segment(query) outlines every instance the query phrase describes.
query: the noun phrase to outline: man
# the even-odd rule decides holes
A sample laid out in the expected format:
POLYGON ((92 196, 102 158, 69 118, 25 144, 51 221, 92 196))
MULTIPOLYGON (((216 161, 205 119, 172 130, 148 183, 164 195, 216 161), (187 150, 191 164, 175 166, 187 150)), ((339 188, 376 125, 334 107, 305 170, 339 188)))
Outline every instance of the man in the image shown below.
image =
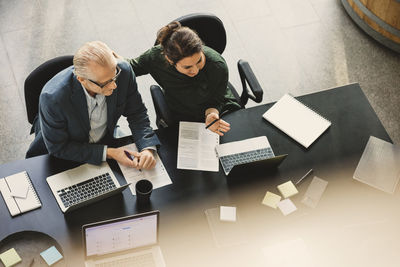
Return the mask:
POLYGON ((48 153, 56 157, 69 160, 94 164, 99 164, 107 158, 113 159, 124 165, 140 169, 149 169, 155 167, 153 152, 160 143, 150 125, 146 109, 138 92, 134 74, 129 64, 124 61, 118 62, 107 45, 99 41, 87 43, 78 50, 74 57, 73 66, 67 68, 56 75, 44 86, 40 96, 38 118, 34 121, 35 138, 27 153, 27 157, 48 153), (131 157, 126 156, 124 149, 112 148, 102 144, 111 142, 116 124, 121 115, 126 116, 135 142, 140 152, 129 151, 131 157))

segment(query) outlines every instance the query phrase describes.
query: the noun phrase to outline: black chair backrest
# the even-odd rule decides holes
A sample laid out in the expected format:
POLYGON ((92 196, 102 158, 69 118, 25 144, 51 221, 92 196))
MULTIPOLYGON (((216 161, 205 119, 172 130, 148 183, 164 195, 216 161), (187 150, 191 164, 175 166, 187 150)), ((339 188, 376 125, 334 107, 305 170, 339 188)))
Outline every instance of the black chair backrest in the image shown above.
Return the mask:
POLYGON ((43 87, 47 82, 59 72, 64 69, 72 65, 73 65, 73 58, 72 54, 67 56, 61 56, 47 61, 42 64, 30 73, 26 79, 24 85, 24 90, 28 121, 32 124, 34 119, 38 113, 39 97, 43 87))
MULTIPOLYGON (((218 53, 222 54, 225 49, 227 40, 226 37, 226 32, 224 26, 222 22, 219 18, 214 15, 210 13, 193 13, 180 17, 174 20, 180 22, 182 26, 185 26, 195 30, 205 45, 212 48, 218 52, 218 53)), ((155 44, 158 44, 157 40, 155 44)))

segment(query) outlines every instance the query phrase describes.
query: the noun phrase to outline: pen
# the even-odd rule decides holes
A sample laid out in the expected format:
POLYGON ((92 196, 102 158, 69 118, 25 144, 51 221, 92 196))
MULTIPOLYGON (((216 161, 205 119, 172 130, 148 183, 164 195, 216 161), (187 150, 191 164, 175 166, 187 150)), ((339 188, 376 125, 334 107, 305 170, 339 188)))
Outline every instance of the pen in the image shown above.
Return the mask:
POLYGON ((205 129, 207 129, 221 119, 219 118, 217 119, 216 119, 206 126, 205 129))
POLYGON ((29 267, 32 267, 34 263, 34 258, 33 258, 29 265, 29 267))
MULTIPOLYGON (((124 150, 124 152, 128 158, 132 161, 134 160, 134 156, 133 158, 132 156, 128 151, 124 150)), ((139 171, 142 171, 140 168, 139 171)))
POLYGON ((313 170, 314 169, 310 169, 307 173, 296 182, 296 186, 297 185, 310 174, 313 170))
POLYGON ((227 110, 223 112, 222 112, 219 117, 220 118, 216 119, 206 126, 205 129, 207 129, 221 119, 221 117, 227 113, 229 111, 227 110))

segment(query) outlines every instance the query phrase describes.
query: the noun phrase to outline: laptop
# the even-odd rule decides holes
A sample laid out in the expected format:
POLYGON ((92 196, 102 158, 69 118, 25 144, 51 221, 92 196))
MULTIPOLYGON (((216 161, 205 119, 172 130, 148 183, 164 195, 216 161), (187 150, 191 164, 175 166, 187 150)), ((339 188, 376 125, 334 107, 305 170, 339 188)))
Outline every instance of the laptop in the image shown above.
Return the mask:
POLYGON ((83 242, 85 253, 85 267, 92 267, 127 266, 132 267, 166 267, 165 262, 160 248, 158 245, 158 234, 159 210, 140 214, 84 225, 82 228, 83 242))
POLYGON ((84 164, 76 168, 72 169, 47 177, 46 180, 59 206, 63 213, 71 211, 97 201, 111 196, 121 192, 128 187, 131 183, 120 186, 107 162, 103 162, 100 166, 88 164, 84 164))
POLYGON ((251 138, 239 141, 222 144, 216 147, 216 151, 226 176, 233 176, 251 171, 268 171, 274 169, 280 165, 287 156, 287 154, 276 156, 273 151, 266 136, 261 136, 259 137, 251 138))

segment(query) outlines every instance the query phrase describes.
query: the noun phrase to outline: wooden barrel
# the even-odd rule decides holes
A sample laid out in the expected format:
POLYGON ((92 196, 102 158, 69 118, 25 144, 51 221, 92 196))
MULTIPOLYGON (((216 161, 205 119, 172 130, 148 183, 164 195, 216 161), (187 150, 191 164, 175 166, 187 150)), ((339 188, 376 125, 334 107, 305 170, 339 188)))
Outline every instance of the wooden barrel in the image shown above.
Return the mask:
POLYGON ((375 39, 386 46, 400 53, 400 0, 341 0, 344 7, 347 12, 356 23, 359 26, 368 34, 375 39))

